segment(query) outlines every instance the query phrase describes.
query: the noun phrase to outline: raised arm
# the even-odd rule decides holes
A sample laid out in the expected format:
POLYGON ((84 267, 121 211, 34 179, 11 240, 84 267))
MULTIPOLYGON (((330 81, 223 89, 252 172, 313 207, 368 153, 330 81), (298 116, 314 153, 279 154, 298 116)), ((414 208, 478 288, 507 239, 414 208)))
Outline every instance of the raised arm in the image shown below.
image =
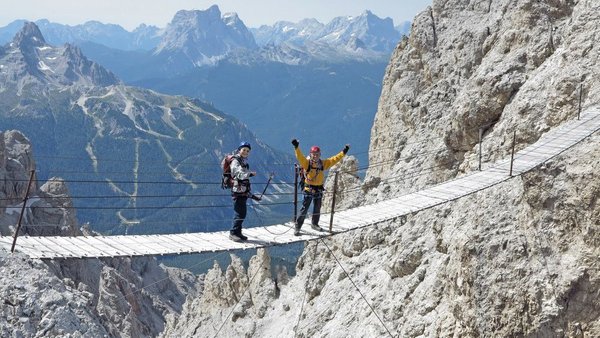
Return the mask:
POLYGON ((341 151, 337 154, 324 160, 323 161, 323 166, 325 170, 326 170, 330 168, 342 160, 342 159, 347 153, 350 147, 347 143, 342 151, 341 151))
POLYGON ((292 140, 292 145, 294 146, 295 150, 295 155, 298 162, 302 168, 308 168, 308 162, 309 162, 306 158, 306 157, 302 152, 299 147, 299 142, 295 139, 292 140))

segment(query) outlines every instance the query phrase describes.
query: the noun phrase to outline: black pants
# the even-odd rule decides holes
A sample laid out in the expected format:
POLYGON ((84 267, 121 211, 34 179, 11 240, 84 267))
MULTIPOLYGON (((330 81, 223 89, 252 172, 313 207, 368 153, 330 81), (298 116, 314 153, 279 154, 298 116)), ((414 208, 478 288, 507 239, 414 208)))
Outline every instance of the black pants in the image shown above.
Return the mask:
POLYGON ((303 224, 310 206, 311 202, 313 203, 312 224, 318 225, 320 217, 320 212, 322 201, 322 190, 303 190, 303 195, 304 193, 302 207, 299 215, 296 221, 296 227, 300 228, 303 224))
POLYGON ((237 235, 241 234, 242 228, 242 224, 246 216, 247 212, 247 205, 246 205, 248 197, 246 196, 233 196, 234 206, 234 215, 232 228, 230 231, 231 234, 235 234, 237 235))

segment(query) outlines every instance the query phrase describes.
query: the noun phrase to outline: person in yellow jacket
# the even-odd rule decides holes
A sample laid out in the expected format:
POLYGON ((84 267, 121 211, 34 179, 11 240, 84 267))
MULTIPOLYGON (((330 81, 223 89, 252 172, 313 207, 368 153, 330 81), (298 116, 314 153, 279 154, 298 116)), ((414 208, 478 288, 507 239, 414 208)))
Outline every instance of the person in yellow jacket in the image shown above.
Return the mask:
POLYGON ((321 153, 319 146, 313 146, 310 150, 310 154, 308 158, 303 154, 299 147, 299 142, 296 138, 291 142, 295 149, 295 154, 300 166, 305 172, 305 179, 303 191, 303 203, 299 215, 295 221, 295 228, 294 235, 301 236, 300 230, 304 222, 310 204, 313 203, 313 210, 311 222, 311 228, 318 231, 324 231, 319 225, 320 212, 322 201, 324 179, 324 172, 340 161, 347 153, 350 147, 347 143, 344 149, 337 154, 326 159, 320 159, 321 153))

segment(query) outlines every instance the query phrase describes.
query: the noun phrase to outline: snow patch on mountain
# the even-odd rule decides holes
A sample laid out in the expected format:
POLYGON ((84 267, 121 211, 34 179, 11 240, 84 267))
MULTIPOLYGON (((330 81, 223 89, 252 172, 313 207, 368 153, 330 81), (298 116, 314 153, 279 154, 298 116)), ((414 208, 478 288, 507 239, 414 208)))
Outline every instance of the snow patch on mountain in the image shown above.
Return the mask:
POLYGON ((360 40, 365 49, 377 52, 391 53, 400 38, 400 33, 393 27, 393 20, 389 18, 381 19, 368 10, 357 16, 336 17, 326 25, 312 19, 308 19, 295 23, 284 21, 277 22, 272 26, 265 25, 251 30, 260 46, 279 45, 283 43, 288 43, 303 46, 310 42, 323 42, 333 47, 347 47, 353 40, 360 40))

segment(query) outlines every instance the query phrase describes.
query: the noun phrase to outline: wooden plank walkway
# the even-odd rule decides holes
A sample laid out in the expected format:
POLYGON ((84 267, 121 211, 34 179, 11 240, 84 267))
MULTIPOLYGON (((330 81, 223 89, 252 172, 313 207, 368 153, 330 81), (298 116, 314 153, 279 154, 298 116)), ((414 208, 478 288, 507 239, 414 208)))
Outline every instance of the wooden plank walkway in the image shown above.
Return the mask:
MULTIPOLYGON (((60 237, 20 236, 17 240, 16 251, 24 253, 33 258, 51 259, 58 258, 84 258, 163 255, 227 251, 280 245, 309 240, 331 235, 329 233, 312 231, 308 223, 303 226, 303 236, 293 236, 293 223, 289 223, 244 229, 244 234, 250 238, 247 242, 237 243, 228 239, 228 231, 202 233, 192 233, 157 235, 134 235, 60 237)), ((423 190, 373 204, 336 212, 334 216, 333 229, 334 233, 345 232, 373 225, 439 205, 488 188, 509 179, 510 159, 505 159, 486 168, 423 190)), ((593 107, 582 114, 580 120, 569 121, 542 136, 537 142, 515 154, 513 165, 513 176, 519 175, 532 169, 565 151, 596 131, 600 130, 600 107, 593 107)), ((0 236, 0 250, 10 252, 13 238, 8 236, 0 236)), ((325 213, 321 218, 321 227, 328 228, 330 215, 325 213)))

